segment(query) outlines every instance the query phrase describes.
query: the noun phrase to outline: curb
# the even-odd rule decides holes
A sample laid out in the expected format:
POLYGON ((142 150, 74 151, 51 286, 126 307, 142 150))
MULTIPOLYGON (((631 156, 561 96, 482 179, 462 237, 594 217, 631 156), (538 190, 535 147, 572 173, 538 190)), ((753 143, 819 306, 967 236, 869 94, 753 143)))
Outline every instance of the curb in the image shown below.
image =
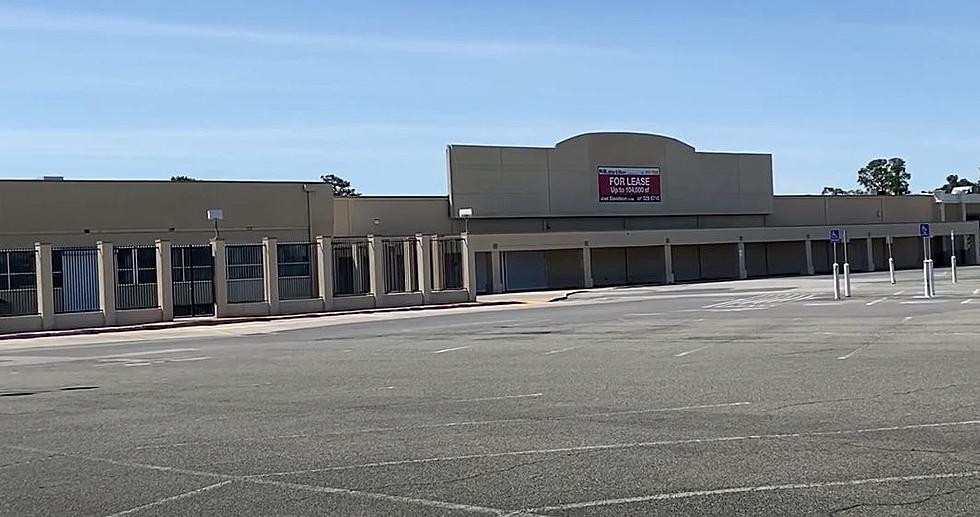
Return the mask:
POLYGON ((516 301, 496 301, 492 302, 468 302, 453 304, 432 305, 343 311, 322 312, 286 315, 200 319, 182 321, 158 322, 136 325, 108 327, 98 327, 75 329, 0 334, 0 341, 18 339, 87 335, 109 333, 117 333, 141 330, 157 330, 192 327, 216 326, 224 324, 301 319, 368 314, 450 309, 457 308, 502 306, 511 305, 522 305, 526 302, 516 301))
POLYGON ((572 291, 568 292, 561 296, 553 298, 548 300, 549 303, 554 302, 564 301, 568 300, 570 296, 577 294, 586 293, 590 291, 586 290, 578 290, 576 291, 572 291))

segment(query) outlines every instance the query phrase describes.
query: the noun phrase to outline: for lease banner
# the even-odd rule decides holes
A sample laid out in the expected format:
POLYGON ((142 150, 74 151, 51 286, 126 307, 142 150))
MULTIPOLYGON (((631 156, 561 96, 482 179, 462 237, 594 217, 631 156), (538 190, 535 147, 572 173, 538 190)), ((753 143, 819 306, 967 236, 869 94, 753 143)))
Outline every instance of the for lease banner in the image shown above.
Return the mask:
POLYGON ((599 202, 661 202, 660 170, 655 167, 623 167, 601 166, 597 168, 599 202))

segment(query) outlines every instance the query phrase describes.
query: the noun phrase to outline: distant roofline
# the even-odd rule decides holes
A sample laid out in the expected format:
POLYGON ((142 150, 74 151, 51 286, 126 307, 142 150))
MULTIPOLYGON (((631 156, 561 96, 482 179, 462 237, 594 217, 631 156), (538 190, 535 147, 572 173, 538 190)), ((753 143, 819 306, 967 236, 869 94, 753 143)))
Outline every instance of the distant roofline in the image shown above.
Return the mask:
POLYGON ((645 136, 661 138, 673 141, 683 145, 691 149, 695 152, 705 154, 720 154, 753 155, 772 156, 773 153, 759 152, 720 151, 700 150, 686 142, 675 137, 656 133, 641 132, 633 131, 592 131, 571 136, 557 142, 552 146, 531 146, 509 145, 478 144, 466 143, 452 143, 447 145, 447 148, 460 147, 490 148, 507 149, 522 149, 543 150, 556 149, 562 144, 578 138, 597 135, 645 136))

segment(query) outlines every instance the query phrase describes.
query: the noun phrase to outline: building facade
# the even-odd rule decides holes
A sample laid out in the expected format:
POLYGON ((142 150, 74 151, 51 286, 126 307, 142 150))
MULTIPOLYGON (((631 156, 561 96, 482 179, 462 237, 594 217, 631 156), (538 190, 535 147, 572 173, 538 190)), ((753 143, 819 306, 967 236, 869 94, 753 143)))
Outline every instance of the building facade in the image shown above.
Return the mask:
POLYGON ((448 196, 334 198, 327 184, 290 182, 0 181, 0 331, 58 328, 163 320, 182 315, 214 314, 224 316, 307 312, 470 300, 477 294, 527 290, 703 281, 828 273, 835 258, 827 236, 832 227, 843 230, 852 272, 886 270, 890 256, 899 268, 918 267, 928 252, 942 265, 955 253, 961 264, 979 263, 980 195, 844 196, 774 196, 770 154, 704 152, 671 137, 631 133, 590 133, 569 138, 551 147, 447 146, 448 196), (932 238, 919 239, 919 223, 931 223, 932 238), (209 209, 221 209, 224 217, 216 223, 207 219, 209 209))

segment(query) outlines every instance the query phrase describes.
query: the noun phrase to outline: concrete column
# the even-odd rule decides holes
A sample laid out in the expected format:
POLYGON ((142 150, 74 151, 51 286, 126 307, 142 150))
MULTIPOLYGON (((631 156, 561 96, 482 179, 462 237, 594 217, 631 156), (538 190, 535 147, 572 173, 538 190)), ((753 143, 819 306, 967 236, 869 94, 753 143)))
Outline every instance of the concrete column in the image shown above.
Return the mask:
POLYGON ((212 239, 211 243, 213 259, 213 288, 214 294, 215 316, 220 317, 226 316, 228 312, 227 259, 225 241, 222 239, 212 239))
MULTIPOLYGON (((351 244, 351 248, 354 278, 352 283, 355 291, 357 292, 361 292, 365 290, 363 284, 361 272, 366 268, 370 268, 370 257, 368 264, 361 264, 359 248, 361 244, 354 240, 351 244)), ((368 286, 367 292, 371 292, 370 286, 368 286)), ((371 278, 369 270, 369 279, 371 278)))
POLYGON ((431 263, 430 275, 431 277, 431 290, 438 291, 443 289, 443 280, 442 249, 438 236, 434 235, 430 237, 429 251, 431 263))
POLYGON ((868 236, 866 240, 867 266, 867 271, 871 272, 875 271, 875 267, 873 249, 873 237, 868 236))
POLYGON ((975 233, 973 236, 973 241, 974 263, 976 265, 980 265, 980 233, 975 233))
POLYGON ((54 296, 52 258, 52 248, 50 244, 42 243, 35 243, 36 278, 37 306, 42 323, 42 328, 45 330, 53 329, 55 325, 54 302, 54 296))
POLYGON ((156 252, 156 266, 157 294, 158 304, 162 312, 162 321, 172 321, 174 316, 172 269, 172 246, 170 241, 160 240, 155 240, 156 252))
MULTIPOLYGON (((115 284, 116 284, 113 246, 111 242, 97 241, 98 282, 99 298, 101 311, 103 313, 104 325, 109 326, 114 325, 116 321, 115 294, 115 284)), ((134 265, 133 275, 134 279, 137 272, 134 265)))
POLYGON ((369 276, 371 280, 371 287, 370 292, 374 295, 376 302, 376 306, 380 307, 387 291, 384 282, 384 272, 385 266, 384 262, 383 247, 381 239, 369 234, 368 238, 369 276))
MULTIPOLYGON (((405 292, 412 292, 421 289, 421 277, 417 276, 417 266, 413 266, 411 259, 413 251, 417 248, 417 240, 406 239, 402 242, 403 252, 403 263, 405 283, 405 292), (416 279, 414 283, 418 286, 418 289, 412 289, 412 278, 416 279)), ((416 256, 416 262, 419 263, 420 257, 416 256)))
POLYGON ((318 288, 319 295, 323 303, 325 312, 333 309, 333 270, 332 241, 331 237, 318 236, 316 239, 317 248, 318 288))
POLYGON ((278 242, 276 238, 263 238, 263 245, 264 256, 263 265, 263 274, 265 297, 269 307, 269 315, 279 315, 278 249, 278 242))
POLYGON ((592 270, 591 249, 588 245, 582 248, 583 261, 582 259, 583 266, 584 288, 592 288, 594 285, 592 270))
POLYGON ((497 249, 493 249, 491 252, 491 269, 490 273, 491 279, 491 292, 495 294, 504 293, 502 259, 501 251, 497 249))
POLYGON ((665 260, 665 278, 667 284, 673 284, 675 281, 672 263, 672 254, 671 245, 669 242, 665 242, 664 246, 665 260))
POLYGON ((419 284, 419 288, 423 298, 423 304, 429 302, 431 298, 432 288, 432 244, 431 237, 420 234, 416 234, 415 239, 417 258, 417 276, 419 284))
POLYGON ((804 242, 805 260, 806 267, 805 272, 806 275, 814 275, 815 273, 813 261, 812 246, 812 242, 808 235, 804 242))
POLYGON ((476 301, 477 295, 476 266, 475 268, 475 251, 472 247, 469 241, 468 233, 463 233, 461 244, 462 248, 461 252, 462 258, 462 271, 464 286, 468 293, 468 297, 469 301, 476 301))
POLYGON ((960 221, 967 222, 967 208, 965 198, 963 194, 959 194, 959 207, 961 216, 960 221))
POLYGON ((747 272, 746 261, 745 246, 744 242, 740 240, 737 244, 738 266, 738 278, 742 280, 747 279, 747 272))

